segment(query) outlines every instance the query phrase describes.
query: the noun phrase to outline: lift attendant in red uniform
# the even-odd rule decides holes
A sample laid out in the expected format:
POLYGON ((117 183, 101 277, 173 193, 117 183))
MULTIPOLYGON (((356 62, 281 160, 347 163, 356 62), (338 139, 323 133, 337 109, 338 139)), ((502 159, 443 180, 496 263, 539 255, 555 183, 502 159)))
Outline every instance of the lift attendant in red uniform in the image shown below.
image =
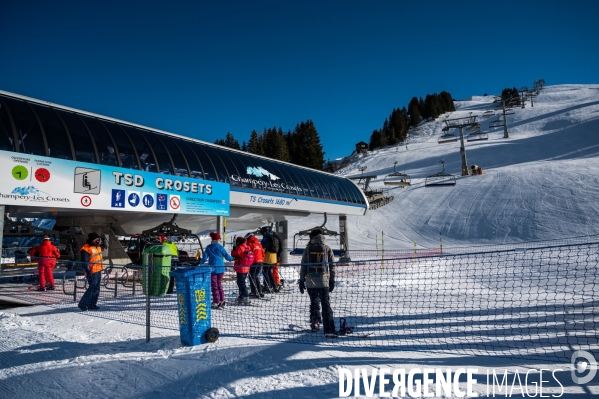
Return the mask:
POLYGON ((42 243, 36 249, 34 254, 38 259, 39 285, 37 289, 39 291, 54 290, 55 286, 53 274, 53 270, 56 265, 56 259, 61 257, 57 248, 53 244, 48 236, 44 236, 42 243))

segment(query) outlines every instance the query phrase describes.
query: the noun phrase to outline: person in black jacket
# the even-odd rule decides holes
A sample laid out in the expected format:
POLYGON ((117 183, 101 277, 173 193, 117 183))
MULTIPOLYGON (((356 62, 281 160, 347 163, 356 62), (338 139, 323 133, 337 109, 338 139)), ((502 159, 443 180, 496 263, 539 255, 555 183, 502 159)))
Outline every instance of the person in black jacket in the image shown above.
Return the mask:
POLYGON ((329 293, 333 291, 335 286, 335 272, 334 255, 332 250, 326 243, 321 230, 317 228, 310 233, 310 243, 304 250, 301 262, 299 286, 300 292, 303 294, 306 287, 310 298, 310 320, 312 332, 317 332, 320 328, 320 323, 324 321, 324 334, 337 334, 335 328, 333 312, 330 305, 329 293), (322 316, 320 310, 322 304, 322 316))

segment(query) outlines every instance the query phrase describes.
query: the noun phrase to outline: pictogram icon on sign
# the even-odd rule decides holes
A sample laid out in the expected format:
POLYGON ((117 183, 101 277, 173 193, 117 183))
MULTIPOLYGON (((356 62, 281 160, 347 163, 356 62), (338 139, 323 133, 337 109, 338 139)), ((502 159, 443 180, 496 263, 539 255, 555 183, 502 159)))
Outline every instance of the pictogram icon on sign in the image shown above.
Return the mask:
POLYGON ((179 208, 180 206, 180 199, 177 197, 172 197, 170 200, 170 204, 171 208, 175 210, 179 208))
POLYGON ((80 201, 82 206, 87 207, 89 207, 91 205, 92 201, 90 197, 88 196, 83 196, 80 201))
POLYGON ((38 168, 35 172, 35 178, 40 182, 47 182, 50 178, 50 172, 45 168, 38 168))

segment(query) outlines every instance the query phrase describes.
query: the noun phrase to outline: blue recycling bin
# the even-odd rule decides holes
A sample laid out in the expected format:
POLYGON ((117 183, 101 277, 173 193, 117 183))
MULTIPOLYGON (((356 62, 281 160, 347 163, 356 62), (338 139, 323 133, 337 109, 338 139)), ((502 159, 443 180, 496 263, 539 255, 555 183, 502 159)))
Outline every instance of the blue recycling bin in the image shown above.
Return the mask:
POLYGON ((176 284, 179 323, 181 341, 184 345, 193 346, 203 343, 214 342, 218 336, 214 339, 214 334, 211 328, 211 267, 182 267, 170 272, 170 276, 175 278, 176 284))

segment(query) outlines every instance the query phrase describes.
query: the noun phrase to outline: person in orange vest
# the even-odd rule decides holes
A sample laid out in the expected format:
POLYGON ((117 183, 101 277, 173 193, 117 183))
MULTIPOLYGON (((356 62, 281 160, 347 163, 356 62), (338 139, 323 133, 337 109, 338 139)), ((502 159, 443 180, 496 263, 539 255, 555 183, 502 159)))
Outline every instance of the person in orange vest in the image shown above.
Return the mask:
POLYGON ((38 291, 54 290, 55 288, 54 283, 53 270, 56 265, 56 259, 61 257, 57 248, 53 244, 47 234, 43 239, 42 243, 36 248, 34 253, 38 260, 39 286, 35 289, 38 291))
POLYGON ((79 302, 78 306, 82 311, 93 310, 98 310, 97 302, 100 294, 100 286, 103 268, 102 257, 102 251, 107 248, 106 241, 102 242, 101 237, 95 232, 88 233, 88 239, 85 245, 80 249, 81 263, 86 275, 88 283, 88 288, 79 302))

